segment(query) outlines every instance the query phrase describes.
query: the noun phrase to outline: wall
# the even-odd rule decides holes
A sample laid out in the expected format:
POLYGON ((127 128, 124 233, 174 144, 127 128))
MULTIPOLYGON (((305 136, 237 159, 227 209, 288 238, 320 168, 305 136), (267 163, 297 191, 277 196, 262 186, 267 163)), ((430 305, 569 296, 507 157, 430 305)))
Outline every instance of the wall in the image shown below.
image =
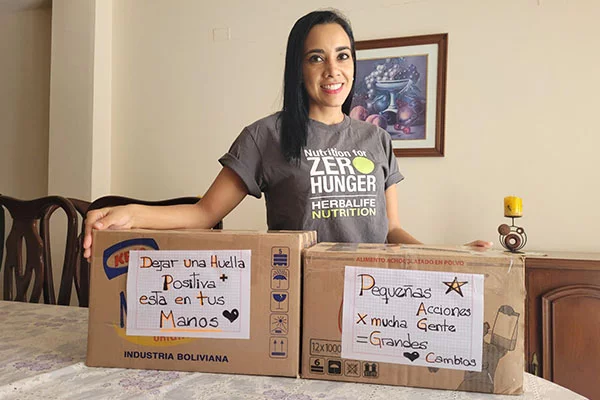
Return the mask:
POLYGON ((0 194, 27 199, 43 196, 47 193, 48 133, 48 115, 50 84, 50 47, 51 13, 50 8, 27 10, 11 9, 0 11, 0 194))
MULTIPOLYGON (((6 4, 2 3, 0 9, 0 194, 23 199, 35 198, 47 195, 48 157, 48 115, 50 84, 50 51, 51 9, 37 3, 6 4)), ((6 233, 10 229, 12 222, 6 211, 6 233)), ((0 293, 3 288, 3 279, 0 279, 0 293)), ((4 261, 0 258, 0 267, 4 261)))
MULTIPOLYGON (((563 0, 375 0, 370 2, 337 0, 328 4, 341 10, 352 20, 357 40, 449 32, 449 56, 446 113, 446 156, 442 158, 398 158, 399 165, 406 178, 398 187, 400 215, 405 228, 426 243, 463 243, 479 237, 497 241, 496 226, 507 221, 502 214, 502 197, 511 194, 523 197, 525 217, 520 221, 529 234, 528 249, 596 251, 595 227, 600 221, 596 206, 600 199, 597 164, 593 160, 600 138, 594 134, 596 94, 600 88, 600 78, 596 72, 600 57, 592 44, 600 29, 594 18, 600 14, 600 3, 591 0, 574 2, 563 0)), ((316 1, 297 2, 228 0, 212 3, 189 0, 161 1, 128 0, 113 3, 111 78, 110 131, 110 192, 149 199, 202 194, 220 169, 217 158, 224 153, 244 125, 280 108, 284 46, 290 27, 299 16, 324 4, 316 1)), ((225 221, 226 228, 264 229, 265 216, 263 200, 247 199, 225 221)))

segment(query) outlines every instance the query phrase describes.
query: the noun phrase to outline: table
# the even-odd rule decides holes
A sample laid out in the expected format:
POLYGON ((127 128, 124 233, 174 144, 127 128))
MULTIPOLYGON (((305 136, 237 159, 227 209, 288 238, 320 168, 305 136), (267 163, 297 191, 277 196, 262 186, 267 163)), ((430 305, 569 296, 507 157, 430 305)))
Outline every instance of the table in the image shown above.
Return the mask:
POLYGON ((552 400, 576 400, 585 398, 553 383, 529 374, 525 374, 525 393, 521 396, 507 396, 402 387, 272 377, 108 368, 90 368, 85 366, 88 309, 82 308, 0 301, 0 398, 6 400, 51 399, 228 399, 305 400, 338 400, 359 398, 378 400, 405 399, 415 400, 436 399, 475 400, 527 399, 552 400))

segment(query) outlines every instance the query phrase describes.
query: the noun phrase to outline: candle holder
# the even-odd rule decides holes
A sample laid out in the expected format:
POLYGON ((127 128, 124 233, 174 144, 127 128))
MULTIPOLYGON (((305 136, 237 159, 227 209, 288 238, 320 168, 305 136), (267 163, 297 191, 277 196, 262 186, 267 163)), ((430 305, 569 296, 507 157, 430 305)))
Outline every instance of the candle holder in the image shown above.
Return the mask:
POLYGON ((515 225, 514 221, 517 217, 511 216, 511 225, 503 224, 498 227, 498 231, 500 235, 500 242, 504 248, 513 253, 521 253, 519 250, 523 248, 527 241, 527 236, 525 232, 524 228, 515 225))

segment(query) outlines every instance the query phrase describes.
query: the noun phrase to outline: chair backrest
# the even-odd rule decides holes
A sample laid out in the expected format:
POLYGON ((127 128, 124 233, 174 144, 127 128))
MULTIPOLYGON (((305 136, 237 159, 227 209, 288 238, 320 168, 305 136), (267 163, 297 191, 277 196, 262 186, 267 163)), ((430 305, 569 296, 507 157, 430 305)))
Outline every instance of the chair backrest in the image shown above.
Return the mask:
POLYGON ((82 282, 84 286, 89 285, 89 281, 82 281, 81 276, 82 262, 87 262, 83 257, 83 248, 84 228, 85 218, 91 202, 75 198, 67 198, 73 205, 80 216, 82 229, 77 239, 76 256, 74 274, 74 283, 79 304, 81 306, 87 307, 88 301, 87 295, 89 292, 89 287, 82 288, 82 282))
MULTIPOLYGON (((89 211, 106 207, 111 207, 131 204, 135 204, 155 206, 163 206, 185 204, 195 204, 199 201, 199 197, 182 197, 156 201, 149 201, 119 196, 109 195, 97 199, 91 203, 87 209, 89 211)), ((88 306, 89 302, 89 274, 90 266, 87 260, 83 257, 81 252, 79 263, 79 271, 80 293, 79 300, 81 306, 88 306)), ((211 229, 222 229, 224 224, 220 221, 211 229)), ((82 226, 82 234, 86 227, 82 226)))
POLYGON ((30 200, 22 200, 6 196, 0 196, 0 205, 7 210, 12 218, 12 225, 5 242, 6 255, 4 265, 4 283, 3 298, 7 300, 39 302, 43 294, 44 303, 53 304, 69 305, 72 289, 75 265, 78 227, 76 210, 68 200, 59 196, 51 196, 30 200), (50 216, 60 207, 65 213, 67 221, 65 252, 59 291, 57 300, 54 287, 52 265, 50 233, 50 216))
POLYGON ((68 199, 73 205, 76 210, 82 218, 85 218, 87 212, 89 207, 91 204, 91 202, 79 199, 73 198, 68 198, 68 199))
POLYGON ((4 208, 0 206, 0 273, 1 271, 2 264, 3 260, 4 250, 5 226, 5 217, 4 208))

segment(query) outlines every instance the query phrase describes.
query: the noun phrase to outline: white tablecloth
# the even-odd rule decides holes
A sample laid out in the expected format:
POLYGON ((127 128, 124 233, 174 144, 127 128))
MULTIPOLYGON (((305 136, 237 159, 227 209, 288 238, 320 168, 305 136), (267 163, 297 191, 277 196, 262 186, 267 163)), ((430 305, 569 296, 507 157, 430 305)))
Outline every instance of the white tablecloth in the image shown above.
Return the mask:
POLYGON ((307 400, 342 400, 346 399, 383 400, 423 400, 427 399, 482 400, 502 399, 573 400, 585 398, 564 388, 529 374, 525 374, 525 393, 521 396, 505 396, 475 393, 311 380, 254 376, 125 369, 89 368, 84 365, 86 351, 87 329, 87 309, 81 308, 32 304, 0 301, 0 399, 161 399, 228 399, 307 400))

